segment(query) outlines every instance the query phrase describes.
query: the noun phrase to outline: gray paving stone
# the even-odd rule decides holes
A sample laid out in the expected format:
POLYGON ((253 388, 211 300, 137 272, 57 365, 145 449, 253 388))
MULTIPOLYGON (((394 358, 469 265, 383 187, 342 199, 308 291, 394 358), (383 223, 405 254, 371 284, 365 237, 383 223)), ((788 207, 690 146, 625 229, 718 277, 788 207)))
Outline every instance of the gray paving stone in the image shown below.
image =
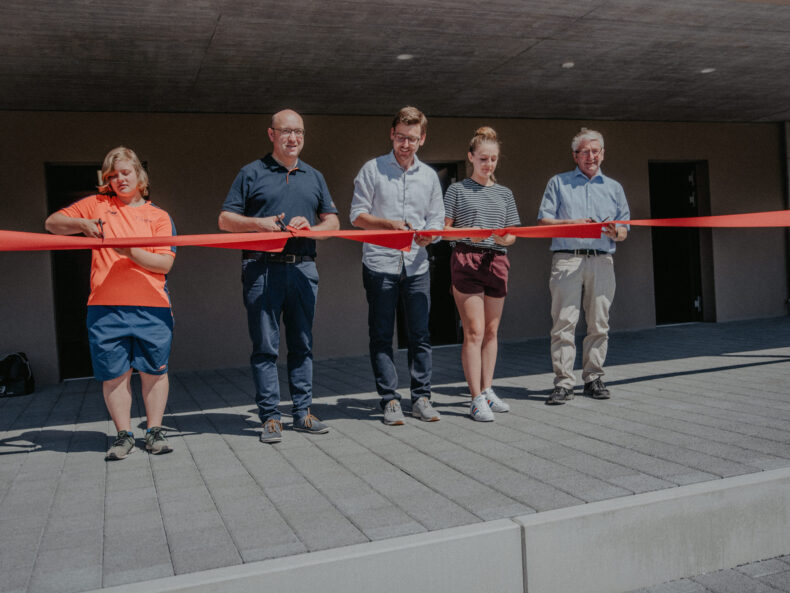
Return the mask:
POLYGON ((103 559, 103 576, 104 586, 108 586, 108 580, 116 584, 133 581, 123 580, 131 572, 138 572, 148 567, 152 568, 159 576, 168 576, 174 574, 170 559, 170 550, 161 528, 157 533, 148 532, 144 534, 117 534, 105 540, 103 559))
POLYGON ((754 578, 758 578, 788 571, 788 564, 779 559, 770 559, 762 561, 748 564, 737 567, 737 570, 747 576, 754 578))
POLYGON ((692 580, 702 585, 714 593, 775 593, 776 589, 768 585, 741 573, 734 569, 727 569, 693 577, 692 580))
POLYGON ((34 591, 42 593, 67 593, 83 591, 101 586, 101 574, 99 565, 79 567, 66 566, 53 571, 38 568, 29 582, 28 591, 34 591))
POLYGON ((110 587, 130 583, 140 582, 173 576, 173 570, 169 558, 169 550, 163 550, 162 553, 167 559, 166 563, 158 562, 158 558, 153 558, 149 560, 144 560, 141 566, 137 568, 127 567, 112 571, 105 570, 102 579, 102 587, 110 587))
POLYGON ((175 574, 182 574, 207 570, 228 566, 236 565, 241 562, 241 558, 235 548, 228 545, 218 546, 212 541, 208 547, 199 547, 186 550, 179 548, 171 549, 171 557, 175 574))
POLYGON ((5 593, 26 593, 30 574, 32 570, 32 562, 29 570, 24 567, 19 568, 15 567, 7 569, 3 569, 2 573, 3 577, 2 582, 0 582, 0 592, 5 593))
POLYGON ((674 581, 650 587, 636 590, 630 593, 710 593, 710 591, 700 584, 686 579, 682 579, 674 581))
POLYGON ((35 569, 31 577, 29 587, 30 591, 54 592, 63 592, 80 591, 101 586, 101 547, 94 545, 40 551, 36 559, 35 569))
POLYGON ((761 582, 782 592, 790 592, 790 569, 788 571, 767 575, 760 578, 761 582))
POLYGON ((49 527, 41 539, 39 550, 42 551, 55 550, 74 547, 80 547, 101 548, 103 543, 103 530, 101 526, 72 530, 54 530, 49 527))
POLYGON ((234 543, 245 562, 265 559, 306 552, 309 551, 295 534, 275 511, 262 514, 255 513, 251 519, 246 521, 228 522, 228 528, 232 535, 234 543))

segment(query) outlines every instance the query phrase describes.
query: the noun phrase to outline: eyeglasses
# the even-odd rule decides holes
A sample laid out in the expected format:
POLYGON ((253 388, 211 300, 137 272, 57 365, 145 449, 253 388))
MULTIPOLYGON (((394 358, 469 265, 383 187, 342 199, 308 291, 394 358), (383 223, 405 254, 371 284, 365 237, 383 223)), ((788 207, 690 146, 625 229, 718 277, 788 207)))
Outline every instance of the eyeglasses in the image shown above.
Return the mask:
POLYGON ((394 136, 395 141, 399 143, 407 143, 414 146, 418 144, 421 138, 419 137, 411 137, 396 133, 394 136))
POLYGON ((303 138, 305 134, 305 130, 300 128, 293 129, 289 128, 270 128, 279 132, 284 136, 289 136, 293 134, 298 138, 303 138))
POLYGON ((575 154, 579 154, 583 157, 587 157, 589 156, 596 157, 600 155, 603 151, 602 147, 601 149, 588 149, 578 150, 574 151, 575 154))

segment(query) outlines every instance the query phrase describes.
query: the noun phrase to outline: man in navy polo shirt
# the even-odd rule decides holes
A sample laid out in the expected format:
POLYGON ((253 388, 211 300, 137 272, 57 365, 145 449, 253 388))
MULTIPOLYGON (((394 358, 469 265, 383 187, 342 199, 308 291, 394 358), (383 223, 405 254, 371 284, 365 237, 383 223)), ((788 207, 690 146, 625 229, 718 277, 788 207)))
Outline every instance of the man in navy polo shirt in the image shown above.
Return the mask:
MULTIPOLYGON (((309 412, 312 399, 312 330, 319 279, 315 263, 316 251, 315 239, 290 238, 281 253, 244 251, 242 255, 243 295, 248 317, 248 326, 253 348, 250 361, 256 389, 256 399, 263 428, 260 440, 265 443, 281 442, 282 436, 279 384, 276 363, 279 349, 281 313, 285 325, 289 387, 293 405, 293 429, 316 434, 328 433, 328 427, 309 412)), ((277 232, 287 226, 304 230, 336 230, 340 227, 337 212, 322 174, 298 158, 304 144, 305 129, 301 116, 293 110, 283 110, 273 116, 267 132, 274 148, 270 154, 243 167, 236 177, 226 198, 219 219, 219 229, 232 232, 277 232)))

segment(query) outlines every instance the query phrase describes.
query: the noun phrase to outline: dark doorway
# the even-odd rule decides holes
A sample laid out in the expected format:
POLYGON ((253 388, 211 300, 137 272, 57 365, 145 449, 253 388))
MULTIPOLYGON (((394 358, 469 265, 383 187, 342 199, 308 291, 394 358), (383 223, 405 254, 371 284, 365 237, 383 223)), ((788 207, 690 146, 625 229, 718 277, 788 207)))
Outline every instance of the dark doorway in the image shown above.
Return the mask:
MULTIPOLYGON (((432 346, 462 343, 463 338, 460 320, 451 292, 450 269, 451 246, 448 241, 440 241, 427 247, 430 264, 431 290, 431 305, 429 325, 432 346)), ((436 170, 444 194, 449 186, 463 177, 465 163, 461 161, 440 163, 427 163, 436 170)), ((397 317, 398 348, 406 348, 408 343, 402 307, 399 302, 397 317)))
MULTIPOLYGON (((91 260, 91 252, 86 250, 53 251, 51 255, 54 295, 56 334, 60 379, 64 379, 93 376, 86 325, 86 305, 89 294, 89 283, 91 260)), ((46 163, 45 170, 48 206, 48 213, 54 212, 86 196, 95 194, 101 167, 100 163, 82 164, 54 164, 46 163)))
MULTIPOLYGON (((652 227, 653 266, 655 292, 656 324, 664 324, 703 321, 715 321, 715 309, 712 285, 712 261, 711 234, 709 229, 652 227)), ((711 213, 708 186, 707 162, 650 162, 649 167, 649 178, 651 218, 695 217, 711 213)))

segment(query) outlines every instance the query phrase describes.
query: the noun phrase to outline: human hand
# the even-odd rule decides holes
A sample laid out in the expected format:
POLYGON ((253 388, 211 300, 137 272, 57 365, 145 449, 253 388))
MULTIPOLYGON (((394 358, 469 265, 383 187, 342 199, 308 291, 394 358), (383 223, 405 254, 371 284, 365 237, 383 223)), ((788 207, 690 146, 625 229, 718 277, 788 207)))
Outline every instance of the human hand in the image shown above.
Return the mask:
POLYGON ((305 230, 309 231, 311 227, 310 223, 305 217, 301 216, 296 216, 289 221, 288 226, 298 230, 305 230))
POLYGON ((388 220, 390 230, 413 230, 413 228, 407 221, 401 220, 388 220))
POLYGON ((603 229, 603 234, 610 238, 613 241, 622 241, 625 237, 627 231, 622 233, 620 231, 622 228, 624 232, 626 227, 619 227, 614 223, 610 221, 603 229))
POLYGON ((433 236, 428 235, 424 236, 418 235, 414 239, 417 245, 421 247, 425 247, 430 244, 431 244, 434 238, 433 236))
MULTIPOLYGON (((477 236, 471 236, 467 238, 474 243, 479 243, 484 241, 490 237, 492 235, 488 235, 483 237, 477 236)), ((476 227, 467 227, 469 228, 476 229, 481 228, 483 227, 479 227, 475 226, 476 227)))
POLYGON ((280 215, 260 218, 256 218, 256 221, 261 231, 268 232, 278 232, 284 229, 277 223, 284 219, 284 213, 281 213, 280 215))
POLYGON ((131 257, 132 249, 133 248, 127 247, 128 248, 120 247, 115 247, 114 249, 119 255, 127 257, 131 257))
POLYGON ((80 227, 81 231, 86 237, 97 238, 104 238, 102 223, 101 219, 97 218, 98 219, 80 219, 80 227))

